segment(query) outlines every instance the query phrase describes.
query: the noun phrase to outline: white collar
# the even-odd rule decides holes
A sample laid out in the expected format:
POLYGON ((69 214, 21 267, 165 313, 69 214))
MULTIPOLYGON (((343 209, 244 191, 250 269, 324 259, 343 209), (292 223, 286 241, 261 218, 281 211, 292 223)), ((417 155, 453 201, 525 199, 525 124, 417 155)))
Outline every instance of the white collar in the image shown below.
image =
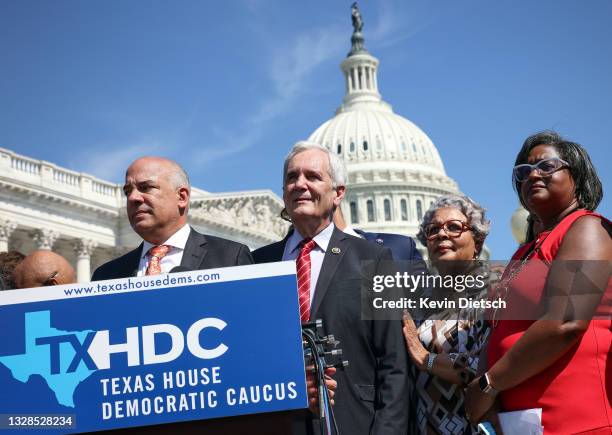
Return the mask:
MULTIPOLYGON (((317 247, 319 248, 324 252, 326 252, 328 246, 335 227, 331 222, 327 227, 317 234, 313 239, 315 242, 317 247)), ((285 252, 291 253, 295 250, 298 249, 299 245, 304 238, 296 228, 287 242, 289 250, 285 252)))
MULTIPOLYGON (((190 226, 186 223, 182 228, 175 232, 169 239, 165 241, 162 245, 168 245, 172 247, 177 249, 184 250, 191 230, 190 226)), ((150 242, 144 241, 141 256, 141 258, 146 256, 151 248, 156 245, 151 244, 150 242)))

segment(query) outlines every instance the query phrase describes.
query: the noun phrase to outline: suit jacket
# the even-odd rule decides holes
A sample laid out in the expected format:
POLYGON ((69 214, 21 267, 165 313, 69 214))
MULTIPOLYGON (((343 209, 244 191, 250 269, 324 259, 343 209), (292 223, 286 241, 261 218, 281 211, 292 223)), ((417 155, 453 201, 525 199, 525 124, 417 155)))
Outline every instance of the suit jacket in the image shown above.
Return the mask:
MULTIPOLYGON (((198 270, 252 264, 253 260, 248 247, 239 243, 213 236, 200 234, 192 228, 187 241, 182 258, 181 265, 190 270, 198 270)), ((142 252, 142 242, 139 247, 122 256, 105 263, 96 269, 92 277, 92 281, 122 278, 136 276, 142 252)))
MULTIPOLYGON (((344 233, 335 227, 324 258, 311 307, 311 320, 322 319, 325 334, 333 334, 340 342, 344 359, 349 360, 349 366, 337 372, 338 388, 336 392, 334 411, 340 432, 353 435, 370 434, 380 435, 395 434, 405 435, 407 431, 408 399, 407 384, 407 356, 400 322, 361 320, 361 284, 364 273, 361 261, 373 260, 376 269, 381 261, 393 259, 388 249, 344 233)), ((281 261, 288 237, 281 241, 256 250, 252 253, 256 263, 281 261)))
POLYGON ((388 247, 392 252, 394 260, 409 261, 415 261, 422 260, 422 256, 417 249, 415 241, 410 237, 402 235, 389 233, 375 233, 365 232, 361 230, 355 229, 353 230, 367 240, 388 247))

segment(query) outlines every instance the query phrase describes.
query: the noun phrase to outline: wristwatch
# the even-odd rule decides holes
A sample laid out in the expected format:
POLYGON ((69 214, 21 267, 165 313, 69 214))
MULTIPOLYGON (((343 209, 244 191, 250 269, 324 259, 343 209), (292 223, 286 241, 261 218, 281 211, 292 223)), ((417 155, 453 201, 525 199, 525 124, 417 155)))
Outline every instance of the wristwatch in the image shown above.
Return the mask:
POLYGON ((428 356, 426 370, 429 374, 432 371, 434 362, 437 356, 437 354, 429 351, 428 356))
POLYGON ((479 387, 482 392, 493 397, 495 397, 499 392, 492 386, 487 372, 484 375, 480 377, 479 382, 479 387))

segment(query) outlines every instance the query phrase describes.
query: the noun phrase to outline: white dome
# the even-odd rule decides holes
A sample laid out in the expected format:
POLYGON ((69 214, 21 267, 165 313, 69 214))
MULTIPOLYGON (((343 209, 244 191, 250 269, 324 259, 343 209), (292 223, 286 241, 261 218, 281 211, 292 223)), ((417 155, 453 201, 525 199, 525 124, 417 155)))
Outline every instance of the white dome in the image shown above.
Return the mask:
POLYGON ((351 38, 352 50, 340 65, 346 81, 344 98, 334 117, 325 122, 310 135, 309 140, 320 144, 342 157, 347 167, 348 174, 347 193, 342 207, 347 223, 366 231, 399 233, 414 237, 424 214, 432 203, 441 195, 459 193, 457 183, 446 175, 442 161, 436 147, 425 133, 412 122, 394 113, 391 106, 383 100, 378 90, 377 72, 379 61, 365 49, 361 28, 356 28, 351 38))
MULTIPOLYGON (((360 110, 355 106, 353 110, 343 111, 323 124, 310 136, 309 140, 323 145, 332 151, 341 155, 345 162, 351 178, 357 178, 357 172, 380 170, 395 172, 399 171, 408 175, 407 179, 418 180, 424 177, 455 192, 456 184, 446 176, 442 161, 436 148, 427 135, 412 122, 390 111, 380 110, 360 110)), ((351 179, 349 183, 355 183, 356 179, 351 179)))

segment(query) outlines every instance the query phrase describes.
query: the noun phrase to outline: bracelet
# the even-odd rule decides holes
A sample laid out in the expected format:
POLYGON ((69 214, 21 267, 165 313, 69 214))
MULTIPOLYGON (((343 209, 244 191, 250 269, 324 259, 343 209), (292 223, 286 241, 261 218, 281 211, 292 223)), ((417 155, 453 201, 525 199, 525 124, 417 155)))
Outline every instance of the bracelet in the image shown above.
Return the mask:
POLYGON ((428 355, 426 370, 429 373, 433 372, 432 371, 434 362, 438 354, 430 352, 428 355))

